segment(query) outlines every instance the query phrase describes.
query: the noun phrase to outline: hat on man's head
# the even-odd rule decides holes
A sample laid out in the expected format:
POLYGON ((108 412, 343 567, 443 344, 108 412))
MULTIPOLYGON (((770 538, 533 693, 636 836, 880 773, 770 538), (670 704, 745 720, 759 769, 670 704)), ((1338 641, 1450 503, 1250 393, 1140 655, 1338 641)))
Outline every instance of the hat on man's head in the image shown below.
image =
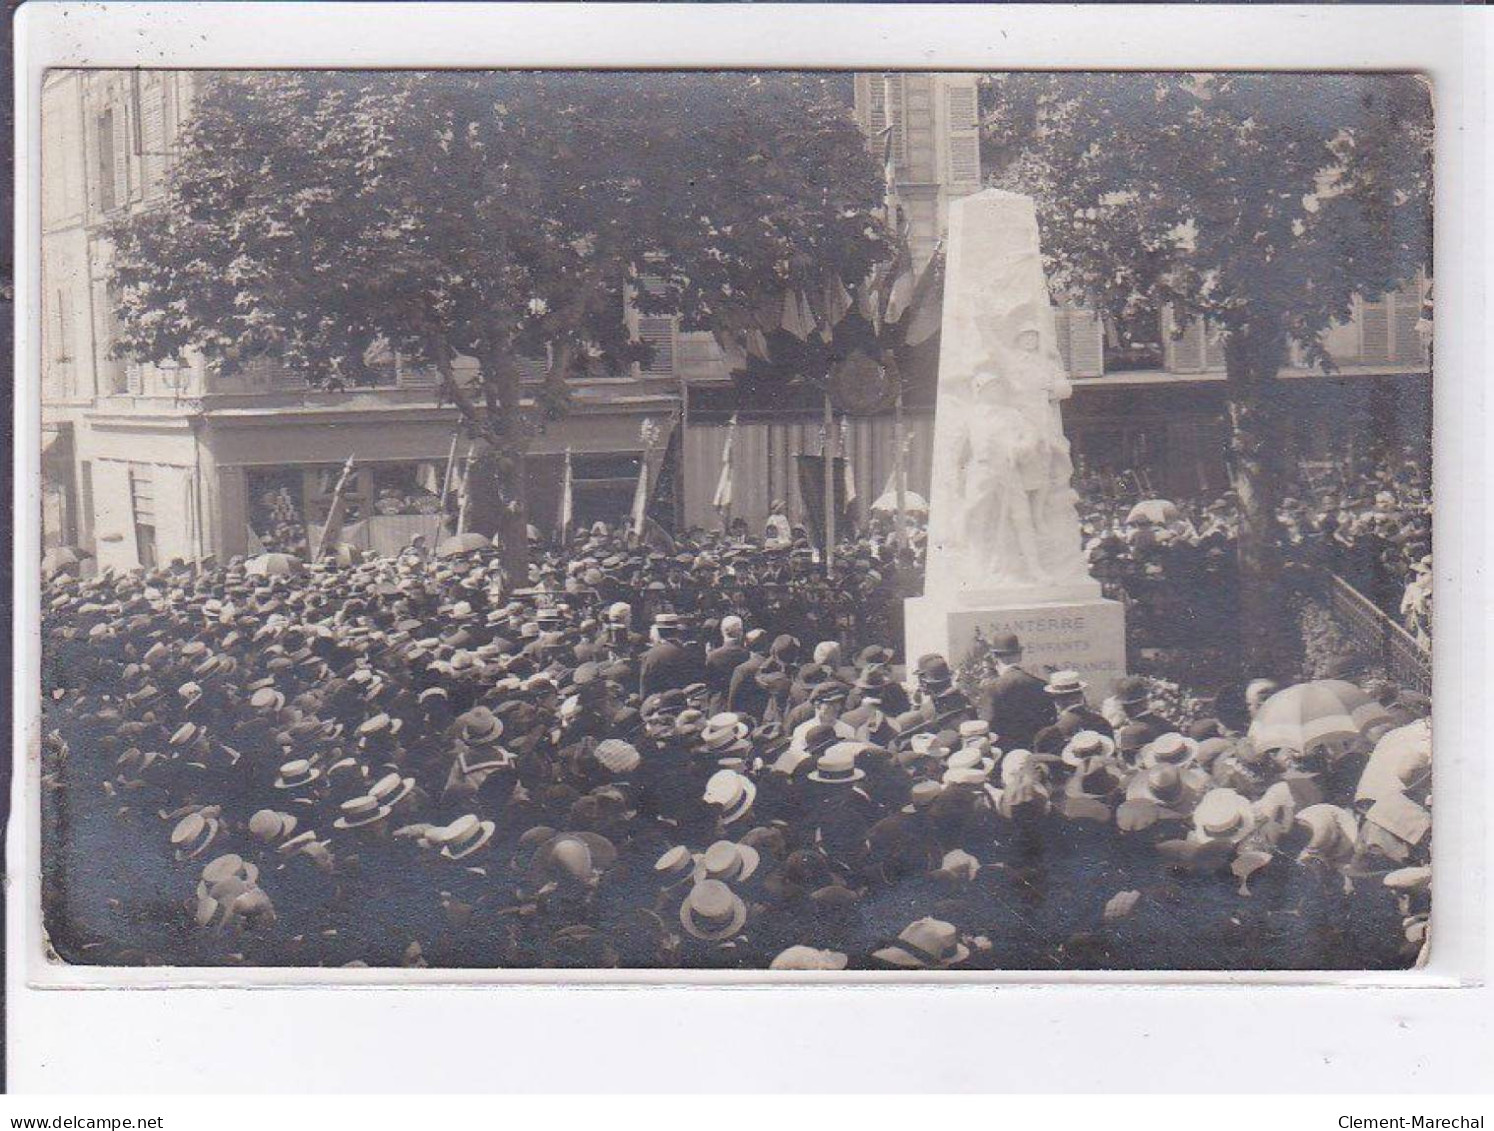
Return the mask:
POLYGON ((815 685, 809 699, 814 705, 825 704, 843 704, 848 696, 848 688, 843 684, 833 681, 828 681, 815 685))
POLYGON ((708 879, 695 884, 681 906, 680 913, 681 924, 689 935, 703 941, 721 941, 739 932, 746 921, 747 911, 745 904, 727 885, 717 880, 708 879))
POLYGON ((909 969, 945 968, 963 961, 970 955, 969 947, 960 942, 957 929, 948 922, 926 917, 910 924, 885 946, 873 952, 873 957, 887 964, 909 969))
POLYGON ((1088 686, 1080 677, 1078 671, 1068 670, 1060 670, 1052 673, 1049 677, 1044 689, 1047 694, 1054 696, 1064 696, 1082 693, 1088 686))
POLYGON ((1144 676, 1125 676, 1116 683, 1114 695, 1117 701, 1127 707, 1149 704, 1151 697, 1151 684, 1144 676))
POLYGON ((695 860, 694 877, 697 883, 707 879, 730 883, 744 882, 757 872, 761 859, 758 850, 748 845, 720 839, 711 845, 695 860))
POLYGON ((946 660, 941 656, 934 655, 924 659, 920 663, 916 673, 918 680, 925 685, 934 686, 939 686, 951 683, 953 678, 952 672, 946 660))
POLYGON ((751 808, 757 793, 756 785, 747 777, 731 769, 721 769, 712 774, 707 783, 703 799, 706 803, 717 807, 720 811, 720 818, 723 824, 731 824, 745 816, 751 808))
POLYGON ((841 952, 802 945, 793 945, 783 951, 773 959, 770 965, 770 970, 789 971, 837 971, 846 969, 848 956, 841 952))
POLYGON ((1021 654, 1023 650, 1019 638, 1013 633, 1005 632, 994 634, 989 641, 989 651, 996 656, 1009 656, 1021 654))

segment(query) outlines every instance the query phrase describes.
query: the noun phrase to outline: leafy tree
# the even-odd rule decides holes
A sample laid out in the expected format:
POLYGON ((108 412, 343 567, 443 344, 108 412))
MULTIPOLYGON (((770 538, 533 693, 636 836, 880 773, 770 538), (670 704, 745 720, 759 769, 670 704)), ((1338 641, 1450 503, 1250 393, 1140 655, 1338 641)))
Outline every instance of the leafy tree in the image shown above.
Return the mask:
POLYGON ((1415 75, 1118 74, 992 76, 982 91, 985 144, 1004 185, 1038 198, 1045 253, 1060 285, 1121 316, 1156 301, 1172 304, 1183 323, 1200 314, 1223 333, 1235 482, 1240 501, 1241 622, 1246 661, 1261 671, 1290 659, 1280 626, 1277 438, 1273 386, 1295 340, 1326 370, 1333 365, 1321 342, 1325 329, 1349 316, 1354 295, 1378 296, 1430 264, 1432 117, 1429 88, 1415 75))
POLYGON ((525 563, 524 454, 536 428, 566 408, 568 379, 596 368, 616 372, 649 352, 629 336, 624 309, 679 312, 686 327, 707 327, 734 341, 780 323, 787 293, 819 307, 844 279, 852 289, 889 255, 880 172, 830 79, 813 75, 469 72, 269 72, 213 75, 196 106, 161 206, 114 227, 113 273, 121 304, 120 352, 153 361, 198 352, 224 372, 268 352, 315 384, 367 382, 366 353, 379 341, 435 372, 477 444, 469 525, 501 540, 511 575, 525 563), (521 360, 548 358, 543 389, 521 384, 521 360), (467 380, 462 358, 476 359, 476 376, 467 380))

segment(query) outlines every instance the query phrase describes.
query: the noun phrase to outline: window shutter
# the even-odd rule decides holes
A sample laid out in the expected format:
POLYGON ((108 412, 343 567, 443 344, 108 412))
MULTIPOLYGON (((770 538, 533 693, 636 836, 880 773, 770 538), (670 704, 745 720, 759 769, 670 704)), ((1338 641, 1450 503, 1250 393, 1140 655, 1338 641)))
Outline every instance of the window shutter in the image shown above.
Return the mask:
POLYGON ((1066 338, 1068 345, 1065 361, 1069 374, 1073 377, 1097 377, 1103 374, 1103 342, 1101 321, 1096 312, 1088 308, 1074 307, 1067 310, 1067 331, 1066 338))
POLYGON ((55 360, 65 363, 72 361, 73 335, 72 311, 69 298, 65 291, 59 289, 55 293, 55 327, 56 341, 52 354, 55 360))
POLYGON ((112 112, 110 116, 113 129, 112 155, 113 159, 113 186, 115 206, 126 203, 130 196, 129 185, 128 140, 126 134, 127 125, 125 113, 112 112))
POLYGON ((1226 365, 1224 346, 1224 332, 1212 325, 1205 324, 1203 329, 1204 349, 1204 368, 1211 370, 1217 370, 1224 369, 1226 365))
POLYGON ((948 159, 948 177, 952 184, 979 184, 981 176, 979 153, 977 93, 972 85, 953 85, 946 88, 946 100, 949 134, 948 159))
POLYGON ((905 112, 906 83, 904 75, 894 73, 886 75, 884 82, 884 111, 887 121, 892 127, 892 154, 895 165, 901 170, 907 159, 907 142, 904 124, 905 112))
POLYGON ((133 517, 136 525, 153 526, 155 522, 153 466, 145 464, 130 464, 129 471, 133 517))
POLYGON ((676 319, 668 316, 643 315, 639 319, 638 336, 639 340, 653 347, 652 359, 641 369, 647 376, 672 376, 675 369, 676 319))
POLYGON ((158 82, 151 82, 142 89, 141 100, 142 179, 146 196, 153 196, 161 187, 166 169, 165 154, 166 145, 165 130, 165 86, 158 82))
POLYGON ((977 125, 977 99, 974 85, 953 85, 947 88, 947 96, 950 128, 955 129, 974 129, 977 125))
POLYGON ((1056 341, 1060 356, 1066 372, 1073 376, 1071 333, 1071 320, 1072 308, 1065 306, 1058 306, 1054 312, 1056 341))
POLYGON ((1412 365, 1423 365, 1426 361, 1426 350, 1416 329, 1421 313, 1422 296, 1419 280, 1414 279, 1396 291, 1392 297, 1393 314, 1392 329, 1394 338, 1392 356, 1394 362, 1412 365))
POLYGON ((884 76, 878 74, 867 77, 867 97, 868 101, 867 124, 869 131, 874 138, 887 126, 886 99, 886 85, 884 76))
POLYGON ((517 361, 521 382, 526 383, 539 383, 544 381, 549 369, 543 360, 526 356, 520 356, 517 361))
POLYGON ((1163 331, 1165 366, 1169 372, 1194 373, 1203 371, 1205 364, 1204 326, 1202 318, 1192 318, 1181 336, 1176 336, 1177 324, 1171 308, 1165 308, 1163 331))
POLYGON ((979 140, 974 131, 951 135, 949 142, 949 178, 952 184, 980 184, 980 169, 979 140))
POLYGON ((1360 319, 1361 335, 1361 361, 1368 364, 1384 364, 1390 360, 1390 320, 1387 302, 1383 299, 1375 302, 1365 301, 1361 303, 1360 319))
POLYGON ((95 140, 98 162, 96 170, 99 209, 104 212, 113 211, 118 199, 116 193, 116 137, 114 123, 114 110, 108 109, 97 117, 95 127, 95 140))
POLYGON ((439 382, 439 375, 433 367, 418 367, 410 365, 402 355, 396 354, 396 372, 399 386, 405 388, 435 388, 439 382))

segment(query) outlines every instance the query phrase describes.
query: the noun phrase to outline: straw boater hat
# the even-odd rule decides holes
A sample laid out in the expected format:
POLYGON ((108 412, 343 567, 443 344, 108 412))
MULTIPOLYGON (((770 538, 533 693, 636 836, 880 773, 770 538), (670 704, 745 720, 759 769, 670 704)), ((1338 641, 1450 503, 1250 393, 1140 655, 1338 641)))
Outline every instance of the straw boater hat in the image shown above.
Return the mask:
POLYGON ((431 842, 440 844, 441 855, 454 861, 465 859, 478 851, 490 841, 496 830, 496 823, 490 820, 481 820, 474 814, 469 813, 459 817, 448 825, 431 830, 427 837, 431 842))
POLYGON ((268 843, 274 843, 288 838, 293 834, 298 822, 294 815, 270 809, 261 809, 252 815, 248 824, 249 832, 258 840, 268 843))
POLYGON ((856 757, 862 748, 862 744, 851 742, 837 742, 817 759, 815 769, 808 774, 809 779, 821 784, 840 785, 852 784, 865 778, 865 771, 856 766, 856 757))
POLYGON ((415 779, 411 777, 402 777, 398 772, 389 772, 376 781, 369 789, 368 793, 382 804, 392 808, 401 802, 411 793, 415 786, 415 779))
POLYGON ((1144 769, 1159 765, 1169 765, 1180 769, 1191 764, 1195 760, 1199 745, 1197 741, 1176 732, 1170 732, 1160 736, 1141 749, 1139 763, 1144 769))
POLYGON ((257 689, 253 692, 250 702, 254 709, 271 713, 279 712, 285 705, 285 695, 272 687, 266 686, 257 689))
POLYGON ((1062 670, 1051 673, 1043 690, 1048 694, 1054 696, 1060 696, 1080 693, 1088 689, 1088 684, 1083 681, 1077 671, 1069 670, 1062 670))
POLYGON ((341 815, 332 823, 336 829, 348 830, 376 824, 389 816, 391 809, 389 805, 381 803, 378 798, 365 793, 342 802, 339 808, 341 815))
POLYGON ((712 716, 707 720, 699 738, 701 748, 706 752, 720 756, 741 753, 750 749, 750 744, 745 741, 750 729, 747 723, 734 712, 723 712, 712 716))
POLYGON ((497 742, 504 732, 503 722, 486 706, 477 706, 458 717, 458 736, 466 745, 473 746, 488 745, 497 742))
POLYGON ((597 761, 612 774, 627 774, 637 769, 642 760, 640 753, 632 744, 617 738, 607 738, 598 743, 593 753, 597 761))
POLYGON ((173 828, 170 836, 171 844, 176 849, 179 859, 195 859, 204 853, 217 837, 222 827, 216 817, 206 816, 201 812, 191 812, 182 817, 173 828))
POLYGON ((1073 768, 1078 768, 1086 761, 1093 758, 1108 758, 1114 755, 1117 746, 1113 740, 1099 732, 1091 730, 1084 730, 1076 733, 1065 746, 1060 756, 1062 763, 1073 768))
POLYGON ((674 846, 661 855, 654 865, 655 874, 660 881, 667 888, 692 877, 696 867, 696 859, 685 846, 674 846))
POLYGON ((752 806, 757 792, 755 784, 747 777, 731 769, 723 769, 713 773, 707 783, 703 799, 706 803, 720 807, 722 824, 731 824, 745 816, 752 806))
POLYGON ((958 727, 958 734, 962 747, 966 749, 977 748, 984 753, 988 753, 996 737, 991 731, 990 725, 986 720, 974 719, 961 722, 958 727))
POLYGON ((1296 823, 1309 830, 1310 840, 1299 858, 1317 858, 1333 863, 1342 863, 1351 859, 1357 846, 1358 830, 1353 814, 1348 809, 1328 804, 1317 804, 1306 807, 1296 814, 1296 823))
POLYGON ((760 855, 756 849, 747 845, 723 840, 714 843, 696 860, 693 875, 697 883, 708 879, 731 883, 747 881, 757 870, 760 863, 760 855))
POLYGON ((724 882, 708 879, 695 884, 681 905, 680 919, 685 931, 693 937, 705 941, 721 941, 737 934, 745 923, 747 916, 746 905, 724 882))
POLYGON ((538 845, 527 869, 530 879, 534 881, 567 878, 588 885, 592 884, 616 861, 617 849, 606 837, 586 831, 553 833, 538 845))
POLYGON ((841 952, 802 945, 794 945, 784 950, 772 960, 769 969, 783 971, 837 971, 844 970, 848 962, 848 956, 841 952))
POLYGON ((910 814, 921 812, 929 808, 943 793, 943 784, 933 781, 921 781, 914 784, 909 791, 909 803, 902 808, 902 812, 910 814))
POLYGON ((1231 843, 1239 843, 1252 832, 1255 826, 1255 813, 1250 801, 1241 794, 1231 789, 1217 788, 1209 791, 1201 798, 1193 813, 1193 838, 1197 841, 1221 841, 1231 843))
POLYGON ((873 957, 891 965, 911 969, 946 968, 969 958, 970 949, 960 941, 957 929, 950 923, 926 917, 909 924, 896 938, 883 947, 873 952, 873 957))

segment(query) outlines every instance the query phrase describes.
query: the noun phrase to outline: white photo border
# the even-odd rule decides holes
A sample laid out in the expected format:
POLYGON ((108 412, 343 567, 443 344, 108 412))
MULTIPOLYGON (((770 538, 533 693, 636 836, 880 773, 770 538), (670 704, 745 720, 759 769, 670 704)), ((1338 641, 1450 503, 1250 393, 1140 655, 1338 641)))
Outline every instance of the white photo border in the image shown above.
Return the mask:
MULTIPOLYGON (((849 1004, 844 993, 871 986, 901 986, 918 1001, 957 986, 976 992, 998 986, 1003 1004, 1019 993, 1060 1006, 1103 989, 1123 1010, 1168 988, 1183 1001, 1221 994, 1309 995, 1329 985, 1402 993, 1440 987, 1461 994, 1482 984, 1491 969, 1485 920, 1490 883, 1484 815, 1494 810, 1481 747, 1481 692, 1490 685, 1484 627, 1489 621, 1485 429, 1490 422, 1483 373, 1487 259, 1485 82, 1488 25, 1474 9, 1423 6, 899 5, 241 3, 65 3, 25 4, 16 18, 16 301, 13 784, 7 929, 9 997, 22 1031, 47 1032, 90 1009, 44 989, 103 987, 180 988, 138 1012, 170 1020, 179 1008, 213 1013, 222 987, 258 987, 293 1014, 326 1000, 314 987, 433 987, 416 997, 462 1001, 461 989, 503 987, 556 1000, 541 989, 634 986, 776 988, 809 983, 793 1001, 849 1004), (1192 70, 1423 71, 1433 83, 1437 120, 1435 241, 1438 310, 1434 394, 1437 618, 1434 713, 1437 747, 1434 943, 1428 968, 1404 972, 1120 972, 830 975, 703 971, 400 970, 70 967, 45 961, 39 899, 38 738, 40 479, 39 441, 40 91, 43 71, 56 67, 280 68, 304 67, 685 68, 1192 70)), ((11 1040, 14 1067, 46 1080, 40 1060, 11 1040)))

